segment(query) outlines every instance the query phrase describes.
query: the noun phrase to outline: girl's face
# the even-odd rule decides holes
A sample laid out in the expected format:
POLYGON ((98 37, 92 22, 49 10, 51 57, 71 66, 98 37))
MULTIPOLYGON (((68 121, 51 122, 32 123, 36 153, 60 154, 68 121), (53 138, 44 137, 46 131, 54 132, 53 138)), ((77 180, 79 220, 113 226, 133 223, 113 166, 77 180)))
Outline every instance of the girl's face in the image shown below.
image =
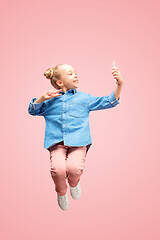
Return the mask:
POLYGON ((75 69, 73 69, 73 67, 69 65, 63 65, 59 67, 59 68, 61 75, 61 79, 56 82, 64 92, 68 91, 69 89, 73 89, 78 88, 78 80, 77 75, 75 69))

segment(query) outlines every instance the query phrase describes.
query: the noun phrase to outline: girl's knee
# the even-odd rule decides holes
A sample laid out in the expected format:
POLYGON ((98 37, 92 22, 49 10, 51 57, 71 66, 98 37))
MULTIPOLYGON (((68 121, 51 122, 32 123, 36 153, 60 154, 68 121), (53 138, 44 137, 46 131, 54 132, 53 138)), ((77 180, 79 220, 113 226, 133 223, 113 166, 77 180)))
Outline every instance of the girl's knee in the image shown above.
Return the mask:
POLYGON ((50 170, 52 176, 55 176, 62 177, 66 176, 66 172, 65 168, 59 168, 51 167, 50 170))
POLYGON ((83 173, 83 167, 71 166, 67 166, 67 174, 74 175, 78 174, 79 175, 83 173))

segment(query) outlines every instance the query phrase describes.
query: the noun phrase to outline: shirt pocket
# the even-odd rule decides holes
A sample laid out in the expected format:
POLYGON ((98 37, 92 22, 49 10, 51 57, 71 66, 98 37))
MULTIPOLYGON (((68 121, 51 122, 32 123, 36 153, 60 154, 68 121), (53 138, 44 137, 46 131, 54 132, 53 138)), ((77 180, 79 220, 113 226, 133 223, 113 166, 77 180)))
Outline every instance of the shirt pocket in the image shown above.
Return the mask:
POLYGON ((71 100, 69 104, 69 115, 76 118, 83 118, 87 116, 88 116, 88 107, 87 103, 83 102, 85 101, 79 100, 71 100))

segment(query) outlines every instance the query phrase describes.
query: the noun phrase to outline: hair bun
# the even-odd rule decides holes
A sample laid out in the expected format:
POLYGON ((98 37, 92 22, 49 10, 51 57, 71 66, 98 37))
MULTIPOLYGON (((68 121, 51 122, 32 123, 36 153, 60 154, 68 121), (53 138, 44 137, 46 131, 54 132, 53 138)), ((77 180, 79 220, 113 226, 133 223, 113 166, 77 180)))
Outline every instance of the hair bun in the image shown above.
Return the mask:
POLYGON ((52 79, 53 75, 53 71, 54 73, 53 68, 49 68, 49 70, 48 68, 44 74, 44 76, 48 79, 52 79))

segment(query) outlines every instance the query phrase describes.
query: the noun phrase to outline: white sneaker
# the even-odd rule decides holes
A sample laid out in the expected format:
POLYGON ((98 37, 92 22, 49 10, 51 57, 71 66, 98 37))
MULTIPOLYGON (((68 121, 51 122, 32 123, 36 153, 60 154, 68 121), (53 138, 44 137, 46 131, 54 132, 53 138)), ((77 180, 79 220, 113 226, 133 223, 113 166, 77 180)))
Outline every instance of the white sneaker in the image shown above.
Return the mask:
POLYGON ((67 210, 69 207, 69 202, 67 194, 67 191, 66 194, 62 196, 61 197, 58 193, 57 196, 58 204, 62 210, 67 210))
POLYGON ((81 189, 80 182, 78 182, 77 186, 73 187, 72 188, 69 184, 70 190, 70 191, 72 198, 76 200, 77 199, 81 196, 81 189))

